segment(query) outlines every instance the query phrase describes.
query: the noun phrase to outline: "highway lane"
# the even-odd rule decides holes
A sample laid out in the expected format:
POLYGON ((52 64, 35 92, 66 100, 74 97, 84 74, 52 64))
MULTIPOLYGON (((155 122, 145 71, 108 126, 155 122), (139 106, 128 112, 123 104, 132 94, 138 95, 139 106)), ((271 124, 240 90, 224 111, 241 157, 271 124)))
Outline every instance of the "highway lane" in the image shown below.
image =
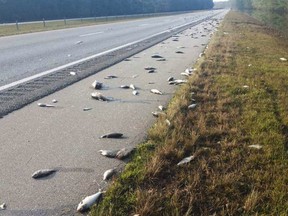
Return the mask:
POLYGON ((207 16, 219 12, 217 11, 203 11, 186 14, 142 19, 138 20, 115 23, 100 25, 77 28, 52 31, 5 37, 0 37, 0 86, 22 79, 59 66, 64 65, 95 54, 135 41, 140 40, 151 35, 170 29, 174 27, 192 22, 203 18, 207 16))

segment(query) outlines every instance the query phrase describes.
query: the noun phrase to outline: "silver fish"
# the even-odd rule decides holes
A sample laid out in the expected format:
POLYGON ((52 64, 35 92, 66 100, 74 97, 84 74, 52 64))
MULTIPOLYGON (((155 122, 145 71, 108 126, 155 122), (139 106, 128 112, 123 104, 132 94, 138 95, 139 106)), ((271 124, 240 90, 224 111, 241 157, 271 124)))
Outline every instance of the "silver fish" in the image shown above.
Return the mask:
POLYGON ((92 83, 92 87, 95 89, 101 89, 103 85, 103 83, 99 82, 96 80, 92 83))
POLYGON ((129 89, 131 87, 127 85, 121 85, 120 88, 127 89, 129 89))
POLYGON ((93 109, 88 107, 87 108, 83 108, 83 111, 88 111, 93 109))
POLYGON ((195 157, 194 155, 187 157, 181 160, 177 165, 178 166, 189 162, 193 160, 195 157))
POLYGON ((134 90, 136 90, 136 89, 135 85, 131 84, 130 85, 129 87, 134 90))
POLYGON ((120 138, 124 135, 121 133, 111 133, 103 135, 102 134, 101 138, 120 138))
POLYGON ((183 54, 185 53, 181 51, 177 51, 175 53, 179 54, 183 54))
POLYGON ((0 210, 5 210, 7 206, 6 207, 6 203, 2 203, 0 206, 0 210))
POLYGON ((197 104, 192 104, 188 106, 188 109, 192 109, 196 108, 197 104))
POLYGON ((162 95, 163 93, 160 91, 156 89, 151 89, 150 92, 156 94, 162 95))
POLYGON ((173 81, 174 79, 174 77, 170 77, 166 80, 169 82, 173 81))
POLYGON ((113 169, 109 169, 104 172, 103 176, 103 180, 106 181, 110 179, 116 172, 116 169, 112 168, 113 169))
POLYGON ((99 150, 98 152, 102 153, 101 154, 101 155, 111 158, 115 158, 118 152, 119 152, 119 148, 118 150, 99 150))
POLYGON ((137 95, 140 93, 136 90, 135 90, 131 93, 136 96, 137 95))
POLYGON ((39 170, 35 171, 32 175, 32 178, 36 179, 45 177, 50 175, 56 172, 58 170, 54 169, 41 169, 43 170, 39 170))
POLYGON ((78 212, 84 212, 88 210, 93 206, 91 205, 98 204, 102 198, 103 194, 103 193, 100 189, 99 192, 96 193, 92 195, 88 196, 85 198, 78 204, 77 209, 78 212))
POLYGON ((156 70, 156 68, 152 67, 145 67, 144 69, 149 71, 152 70, 156 70))
POLYGON ((157 54, 155 54, 150 57, 152 58, 163 58, 163 57, 157 54))
POLYGON ((113 75, 109 75, 104 78, 105 79, 110 79, 117 78, 117 76, 113 75))
POLYGON ((159 110, 163 111, 167 109, 161 105, 160 105, 158 106, 159 110))
POLYGON ((107 98, 100 93, 98 92, 93 92, 95 93, 91 93, 91 97, 94 99, 104 101, 109 101, 111 100, 107 98))
POLYGON ((55 107, 55 105, 47 104, 41 103, 36 104, 40 107, 55 107))

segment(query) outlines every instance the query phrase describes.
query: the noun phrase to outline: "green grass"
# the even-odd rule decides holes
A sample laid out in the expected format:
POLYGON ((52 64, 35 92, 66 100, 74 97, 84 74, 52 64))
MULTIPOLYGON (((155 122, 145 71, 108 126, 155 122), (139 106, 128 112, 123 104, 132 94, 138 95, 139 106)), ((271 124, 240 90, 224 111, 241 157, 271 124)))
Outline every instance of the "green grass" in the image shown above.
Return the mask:
POLYGON ((115 180, 107 192, 104 200, 100 205, 93 208, 91 215, 132 215, 136 214, 145 215, 231 215, 288 215, 288 157, 287 153, 288 141, 288 62, 280 62, 280 57, 288 58, 288 40, 248 16, 231 11, 227 16, 218 32, 214 36, 210 43, 204 59, 197 63, 198 73, 190 79, 188 84, 181 87, 176 93, 170 103, 166 112, 166 117, 160 117, 156 124, 149 130, 149 136, 147 141, 139 146, 131 161, 119 178, 115 180), (176 165, 182 158, 195 154, 195 160, 181 167, 176 165), (196 99, 197 105, 196 110, 188 110, 187 106, 192 103, 192 99, 196 99), (261 145, 263 149, 253 149, 248 145, 261 145), (165 122, 166 118, 170 120, 170 126, 165 122))

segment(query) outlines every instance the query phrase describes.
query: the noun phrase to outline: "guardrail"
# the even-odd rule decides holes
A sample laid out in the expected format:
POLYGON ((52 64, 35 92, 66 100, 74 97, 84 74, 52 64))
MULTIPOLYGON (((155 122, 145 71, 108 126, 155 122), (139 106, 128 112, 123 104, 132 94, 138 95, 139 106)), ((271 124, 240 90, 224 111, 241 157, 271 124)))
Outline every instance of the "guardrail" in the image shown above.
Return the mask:
POLYGON ((108 21, 122 19, 127 19, 138 18, 163 16, 172 15, 176 15, 186 13, 190 13, 194 11, 182 11, 180 12, 172 12, 154 13, 140 14, 126 15, 108 16, 94 17, 76 18, 66 19, 66 18, 54 20, 45 20, 45 18, 44 18, 40 21, 22 22, 18 22, 20 21, 16 20, 15 23, 4 23, 0 24, 0 28, 2 26, 16 26, 16 27, 18 30, 20 25, 35 24, 40 24, 44 26, 42 27, 46 27, 48 23, 57 22, 61 22, 65 25, 66 25, 70 22, 74 22, 95 21, 108 21))

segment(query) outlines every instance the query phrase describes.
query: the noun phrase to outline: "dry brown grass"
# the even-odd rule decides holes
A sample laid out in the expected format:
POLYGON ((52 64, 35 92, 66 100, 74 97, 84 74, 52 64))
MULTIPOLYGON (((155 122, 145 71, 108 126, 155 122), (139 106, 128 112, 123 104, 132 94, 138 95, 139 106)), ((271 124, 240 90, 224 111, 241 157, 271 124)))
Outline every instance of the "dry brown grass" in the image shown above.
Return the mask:
POLYGON ((148 143, 141 145, 131 166, 127 168, 119 181, 112 187, 102 205, 94 209, 94 215, 188 215, 288 215, 288 160, 287 155, 288 117, 288 84, 288 63, 279 61, 279 57, 288 57, 288 41, 281 38, 274 32, 248 17, 231 11, 209 45, 204 61, 198 64, 198 73, 176 93, 167 110, 167 117, 171 122, 170 127, 165 122, 165 118, 160 118, 154 127, 150 129, 148 143), (187 164, 176 166, 179 161, 190 155, 194 155, 195 159, 187 164), (197 107, 193 110, 188 110, 187 106, 192 103, 192 99, 196 99, 197 107), (261 144, 262 149, 252 149, 249 145, 261 144), (138 161, 140 154, 142 159, 138 161))

